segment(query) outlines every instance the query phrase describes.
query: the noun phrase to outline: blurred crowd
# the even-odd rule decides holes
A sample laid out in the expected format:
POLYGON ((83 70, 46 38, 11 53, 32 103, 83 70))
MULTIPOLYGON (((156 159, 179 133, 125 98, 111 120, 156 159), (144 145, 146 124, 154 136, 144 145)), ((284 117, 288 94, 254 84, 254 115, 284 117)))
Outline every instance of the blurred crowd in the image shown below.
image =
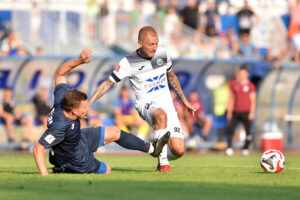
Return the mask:
MULTIPOLYGON (((288 28, 285 28, 282 21, 278 23, 278 20, 281 16, 274 11, 264 13, 262 7, 259 13, 256 7, 252 8, 254 0, 240 1, 240 7, 233 6, 233 0, 134 0, 126 1, 120 0, 116 1, 100 0, 87 0, 84 20, 86 27, 84 30, 89 42, 93 44, 101 41, 104 45, 109 46, 117 45, 125 51, 130 51, 136 47, 136 39, 137 31, 142 25, 149 24, 153 26, 159 31, 160 39, 160 44, 166 46, 172 58, 178 58, 178 57, 199 59, 206 58, 218 58, 222 59, 237 58, 258 59, 265 60, 270 63, 273 67, 278 68, 281 62, 291 62, 300 63, 300 19, 299 15, 300 11, 300 1, 296 0, 284 1, 287 6, 289 21, 288 28), (266 29, 261 29, 254 31, 255 26, 269 26, 274 23, 274 28, 266 33, 266 29), (236 18, 229 18, 228 24, 222 24, 224 17, 232 16, 236 18), (267 35, 265 40, 256 34, 267 35), (230 19, 236 19, 237 22, 230 22, 230 19), (258 39, 262 43, 269 42, 263 45, 259 44, 258 39)), ((22 37, 15 31, 0 30, 0 50, 2 56, 24 56, 28 54, 35 55, 43 55, 42 41, 40 33, 42 9, 34 0, 30 14, 30 32, 31 44, 35 44, 34 48, 30 47, 30 52, 27 44, 22 43, 22 37)), ((65 39, 72 38, 67 36, 65 39)))
POLYGON ((136 46, 136 37, 138 28, 142 25, 147 24, 154 26, 159 33, 160 37, 160 44, 166 46, 172 58, 192 58, 196 59, 209 58, 217 58, 224 59, 235 58, 258 59, 267 61, 275 68, 280 67, 281 62, 294 62, 299 63, 299 29, 300 19, 298 16, 300 12, 300 4, 299 0, 289 1, 288 10, 290 21, 288 29, 285 28, 279 14, 267 12, 258 14, 251 7, 251 1, 241 1, 243 6, 231 8, 231 0, 188 0, 184 1, 174 0, 138 0, 134 1, 134 6, 126 5, 125 1, 120 1, 117 7, 112 8, 106 0, 99 1, 95 0, 88 0, 88 7, 94 7, 94 15, 99 17, 98 22, 102 25, 99 27, 94 23, 90 24, 92 28, 89 34, 95 36, 97 29, 101 30, 102 40, 105 45, 117 44, 129 51, 136 46), (258 45, 256 41, 258 32, 267 32, 266 28, 253 31, 253 28, 259 24, 263 27, 265 22, 270 26, 274 23, 275 24, 272 30, 268 29, 268 44, 258 45), (225 25, 221 19, 224 16, 235 16, 238 23, 232 22, 225 25), (108 14, 114 12, 113 18, 108 14), (115 30, 108 27, 114 26, 115 30))

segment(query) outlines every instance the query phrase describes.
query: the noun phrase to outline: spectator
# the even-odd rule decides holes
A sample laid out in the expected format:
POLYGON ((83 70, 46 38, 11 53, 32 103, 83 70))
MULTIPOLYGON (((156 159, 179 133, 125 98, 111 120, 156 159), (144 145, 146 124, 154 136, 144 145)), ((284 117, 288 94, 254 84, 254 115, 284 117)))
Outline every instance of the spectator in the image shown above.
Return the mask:
POLYGON ((300 26, 298 32, 299 33, 294 34, 293 38, 292 39, 292 44, 294 55, 294 59, 295 63, 300 64, 300 26))
POLYGON ((244 2, 244 6, 237 14, 238 19, 238 23, 239 33, 240 35, 245 33, 250 34, 251 29, 253 24, 253 20, 254 12, 249 8, 248 1, 246 0, 244 2))
MULTIPOLYGON (((5 33, 1 30, 0 31, 0 51, 1 53, 2 45, 3 41, 5 37, 5 33)), ((1 54, 0 53, 0 55, 1 55, 1 54)))
POLYGON ((253 44, 251 43, 250 39, 250 35, 247 33, 243 33, 240 38, 239 48, 239 52, 243 57, 247 58, 251 58, 256 57, 257 53, 257 51, 253 44))
POLYGON ((11 31, 8 35, 3 41, 2 43, 1 52, 2 56, 14 56, 18 55, 19 48, 23 47, 22 46, 21 41, 18 37, 16 33, 17 32, 11 31))
POLYGON ((28 142, 30 141, 31 131, 33 124, 33 119, 31 116, 23 114, 24 115, 22 115, 20 110, 16 103, 13 101, 12 96, 12 88, 8 87, 7 86, 4 90, 4 98, 1 106, 0 107, 0 116, 2 120, 6 125, 6 126, 8 133, 8 142, 15 142, 14 123, 18 125, 24 125, 25 127, 23 142, 28 142))
POLYGON ((143 139, 146 138, 149 132, 150 128, 146 121, 143 120, 139 117, 137 112, 136 112, 133 100, 130 97, 129 89, 125 87, 123 87, 120 93, 120 97, 116 100, 114 105, 115 107, 114 113, 115 115, 115 122, 118 127, 120 127, 121 130, 126 131, 134 127, 138 127, 137 134, 137 136, 143 139))
POLYGON ((115 25, 113 22, 112 14, 111 13, 109 8, 109 4, 108 0, 103 0, 100 4, 99 2, 99 7, 100 13, 99 11, 97 17, 100 24, 101 35, 101 39, 102 43, 108 46, 112 44, 114 42, 115 38, 115 25))
POLYGON ((48 101, 48 90, 44 88, 40 88, 38 93, 32 99, 33 104, 34 104, 36 116, 36 121, 37 119, 38 123, 42 124, 42 125, 45 131, 47 129, 47 125, 48 115, 51 109, 50 103, 48 101))
POLYGON ((208 116, 206 116, 204 110, 201 100, 200 100, 197 92, 195 91, 191 91, 189 95, 189 101, 193 106, 196 110, 196 111, 194 114, 194 116, 186 109, 185 108, 184 113, 187 124, 188 133, 191 135, 196 134, 194 130, 194 128, 202 128, 202 129, 201 133, 199 133, 201 137, 205 140, 207 140, 208 135, 210 132, 212 124, 212 118, 208 116))
POLYGON ((225 31, 221 31, 219 35, 219 37, 217 41, 216 49, 216 53, 218 58, 229 59, 231 56, 231 54, 229 46, 230 46, 229 43, 228 38, 225 31))
POLYGON ((94 38, 95 40, 97 28, 97 16, 99 12, 99 8, 97 0, 87 0, 87 12, 86 10, 88 24, 87 31, 88 35, 88 39, 91 41, 93 41, 94 38))
POLYGON ((180 21, 178 16, 174 7, 169 7, 167 10, 167 14, 164 21, 164 33, 167 41, 169 42, 170 40, 171 35, 178 26, 180 21))
POLYGON ((231 26, 230 26, 227 31, 227 35, 229 43, 229 47, 232 49, 235 43, 238 43, 238 37, 236 33, 235 32, 234 28, 231 26))
POLYGON ((199 18, 198 14, 198 10, 197 1, 195 0, 188 0, 188 5, 183 8, 180 13, 182 23, 194 29, 197 29, 198 27, 198 18, 199 18))
POLYGON ((43 54, 43 48, 41 46, 37 46, 35 49, 35 56, 42 56, 43 54))
POLYGON ((217 142, 216 147, 219 149, 225 149, 226 147, 225 140, 226 132, 225 132, 227 124, 226 116, 226 112, 227 108, 229 91, 228 83, 224 75, 218 75, 219 77, 218 79, 219 83, 213 91, 214 109, 214 122, 215 126, 216 140, 217 142))
POLYGON ((156 8, 158 13, 162 15, 163 16, 165 16, 167 13, 167 6, 168 8, 167 4, 167 0, 158 0, 157 4, 157 8, 156 8))
POLYGON ((300 28, 300 0, 295 0, 293 4, 292 2, 290 5, 290 16, 289 33, 289 38, 292 39, 293 39, 294 35, 298 33, 298 31, 300 28))
POLYGON ((205 28, 205 33, 206 35, 211 37, 216 36, 217 31, 217 25, 219 22, 219 17, 216 9, 215 2, 211 1, 209 1, 208 4, 208 9, 205 11, 203 20, 203 24, 205 28))
POLYGON ((122 42, 126 42, 129 40, 130 32, 128 24, 130 19, 130 13, 126 10, 124 9, 124 5, 122 2, 119 6, 118 10, 116 12, 116 30, 118 34, 117 39, 122 42))
POLYGON ((239 122, 243 123, 246 133, 246 138, 245 143, 243 147, 242 154, 246 157, 249 153, 248 149, 251 142, 252 138, 250 130, 251 126, 251 123, 255 116, 256 100, 256 89, 254 84, 247 79, 249 74, 247 69, 244 65, 237 70, 236 75, 236 79, 230 81, 229 86, 229 96, 227 110, 228 130, 227 134, 228 138, 228 146, 226 150, 226 155, 230 156, 233 155, 232 142, 234 133, 237 126, 239 122))
POLYGON ((31 34, 31 42, 36 44, 40 42, 40 37, 39 35, 40 31, 40 27, 42 18, 42 14, 40 8, 38 6, 37 2, 33 1, 35 2, 32 2, 31 16, 30 18, 31 34))
POLYGON ((178 4, 178 0, 170 0, 170 7, 173 7, 175 10, 177 15, 179 16, 180 14, 180 9, 178 4))

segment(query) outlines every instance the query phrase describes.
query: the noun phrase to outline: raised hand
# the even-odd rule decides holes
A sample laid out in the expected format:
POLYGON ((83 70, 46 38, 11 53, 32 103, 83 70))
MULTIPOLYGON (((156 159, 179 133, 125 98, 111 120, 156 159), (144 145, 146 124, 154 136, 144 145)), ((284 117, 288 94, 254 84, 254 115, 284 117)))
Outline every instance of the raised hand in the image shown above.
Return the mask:
POLYGON ((88 63, 92 61, 93 60, 89 58, 92 56, 92 51, 90 49, 86 48, 81 52, 80 56, 79 54, 79 59, 80 59, 82 63, 88 63))

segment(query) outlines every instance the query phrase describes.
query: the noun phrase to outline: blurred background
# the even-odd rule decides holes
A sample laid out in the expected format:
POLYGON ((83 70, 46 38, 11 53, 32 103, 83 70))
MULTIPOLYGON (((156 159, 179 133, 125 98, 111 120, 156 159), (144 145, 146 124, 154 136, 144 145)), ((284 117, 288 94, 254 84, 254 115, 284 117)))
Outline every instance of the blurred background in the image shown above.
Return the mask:
MULTIPOLYGON (((18 148, 22 142, 35 142, 42 134, 45 128, 45 117, 53 101, 53 85, 55 69, 64 62, 78 55, 83 48, 93 49, 93 63, 80 67, 68 74, 68 88, 79 88, 84 90, 91 96, 96 87, 107 78, 123 56, 137 49, 137 35, 139 28, 145 25, 152 25, 159 34, 159 45, 166 47, 173 61, 173 68, 181 83, 184 92, 187 97, 195 90, 203 106, 204 125, 199 126, 195 125, 193 131, 186 129, 185 133, 187 150, 224 150, 226 146, 226 112, 228 81, 234 78, 236 69, 243 65, 248 67, 250 78, 257 88, 257 98, 256 115, 252 128, 254 139, 252 150, 264 149, 267 141, 271 141, 286 148, 300 148, 300 1, 294 0, 120 0, 0 0, 0 99, 6 99, 8 87, 12 90, 12 100, 19 110, 12 129, 8 127, 3 118, 0 124, 0 148, 18 148)), ((130 92, 123 94, 123 88, 129 87, 126 81, 111 89, 101 100, 94 104, 88 120, 82 121, 82 126, 111 125, 115 124, 128 130, 147 140, 152 138, 152 130, 137 117, 133 108, 125 113, 117 100, 122 98, 134 100, 134 96, 130 92), (125 115, 132 115, 128 120, 122 120, 125 115)), ((239 126, 234 137, 234 148, 240 147, 245 139, 244 127, 239 126)), ((105 150, 113 151, 116 147, 107 146, 105 150)))

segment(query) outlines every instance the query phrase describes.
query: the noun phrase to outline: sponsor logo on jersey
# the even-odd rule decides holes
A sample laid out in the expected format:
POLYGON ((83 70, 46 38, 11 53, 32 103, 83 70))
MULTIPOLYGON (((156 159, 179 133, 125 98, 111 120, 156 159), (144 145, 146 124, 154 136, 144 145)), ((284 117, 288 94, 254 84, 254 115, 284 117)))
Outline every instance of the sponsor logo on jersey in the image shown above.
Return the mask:
POLYGON ((53 135, 49 134, 45 137, 45 141, 49 144, 50 144, 56 139, 53 135))
POLYGON ((147 82, 144 86, 145 89, 148 90, 147 93, 152 93, 150 92, 156 91, 160 89, 165 87, 164 83, 166 82, 166 77, 164 75, 166 74, 164 73, 158 76, 156 76, 152 78, 147 79, 146 82, 147 82))
POLYGON ((158 58, 156 61, 157 65, 161 66, 163 63, 163 59, 162 58, 158 58))
POLYGON ((140 66, 142 67, 138 68, 138 70, 142 70, 145 66, 140 66))

